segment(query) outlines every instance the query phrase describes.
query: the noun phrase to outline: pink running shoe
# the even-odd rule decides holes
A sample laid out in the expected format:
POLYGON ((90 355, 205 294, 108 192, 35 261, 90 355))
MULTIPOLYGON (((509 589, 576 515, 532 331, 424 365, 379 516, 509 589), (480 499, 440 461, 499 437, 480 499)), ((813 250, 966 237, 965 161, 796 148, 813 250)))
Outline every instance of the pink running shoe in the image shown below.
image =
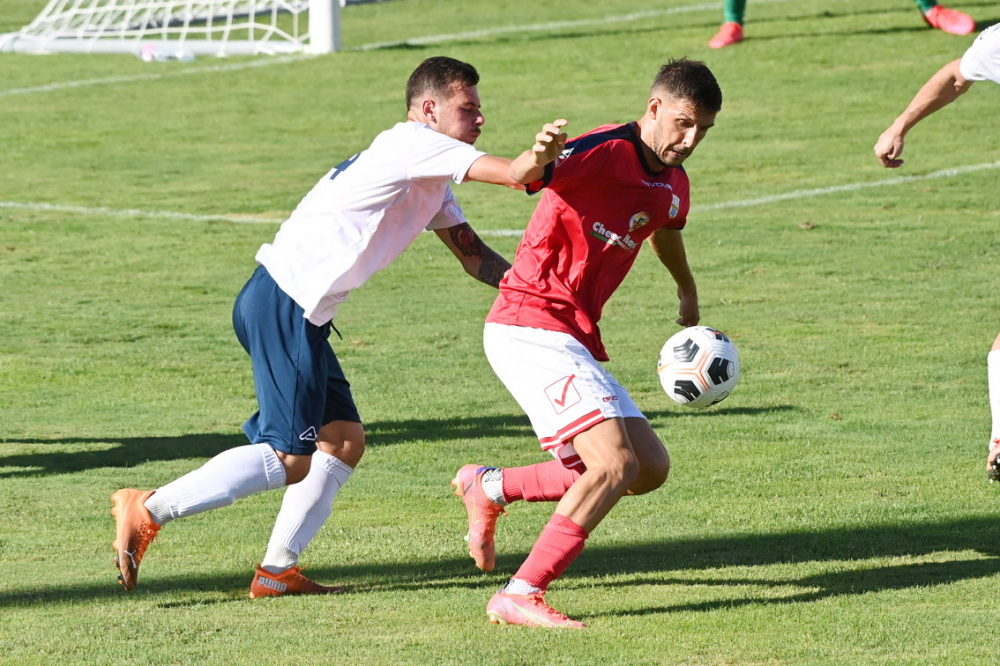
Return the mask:
POLYGON ((975 29, 975 23, 971 16, 959 11, 946 8, 940 5, 936 5, 930 11, 923 15, 925 22, 933 27, 952 34, 959 35, 966 35, 972 33, 975 29))
POLYGON ((482 490, 481 482, 482 472, 491 468, 470 464, 462 467, 451 482, 455 495, 462 498, 467 511, 469 528, 467 537, 470 555, 479 569, 488 572, 495 568, 495 551, 494 536, 497 518, 501 514, 507 515, 504 508, 490 500, 482 490))
POLYGON ((116 537, 112 545, 116 551, 114 561, 120 572, 119 581, 128 592, 136 586, 139 565, 149 544, 158 534, 160 526, 155 523, 143 503, 153 494, 154 490, 142 491, 134 489, 121 489, 113 494, 111 498, 113 503, 112 512, 116 522, 116 537))
POLYGON ((491 623, 551 628, 568 628, 579 629, 586 628, 585 624, 571 619, 547 605, 544 599, 544 592, 532 595, 522 595, 510 594, 501 588, 492 598, 487 606, 487 615, 491 623))
POLYGON ((734 22, 725 22, 721 27, 717 35, 710 40, 709 45, 712 49, 717 49, 732 45, 743 41, 743 29, 741 24, 734 22))

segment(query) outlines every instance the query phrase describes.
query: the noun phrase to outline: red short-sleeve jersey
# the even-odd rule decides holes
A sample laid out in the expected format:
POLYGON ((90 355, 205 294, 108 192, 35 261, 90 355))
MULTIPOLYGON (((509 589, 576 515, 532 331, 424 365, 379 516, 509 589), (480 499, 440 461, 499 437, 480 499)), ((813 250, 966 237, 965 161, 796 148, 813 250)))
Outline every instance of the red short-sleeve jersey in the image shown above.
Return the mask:
POLYGON ((528 186, 529 194, 544 190, 516 253, 512 268, 500 285, 500 293, 487 318, 488 322, 553 330, 571 334, 588 348, 598 361, 608 360, 597 325, 605 303, 625 278, 643 241, 659 228, 683 229, 689 208, 689 182, 683 167, 668 167, 655 174, 650 171, 641 150, 635 123, 603 126, 568 142, 561 156, 547 167, 544 180, 528 186))

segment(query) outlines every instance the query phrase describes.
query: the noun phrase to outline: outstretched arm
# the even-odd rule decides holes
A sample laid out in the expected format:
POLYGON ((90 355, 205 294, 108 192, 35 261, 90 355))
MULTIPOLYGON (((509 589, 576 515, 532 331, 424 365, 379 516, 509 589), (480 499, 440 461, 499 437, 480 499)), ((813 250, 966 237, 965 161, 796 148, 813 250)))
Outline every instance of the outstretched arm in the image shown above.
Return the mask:
POLYGON ((677 292, 680 303, 678 324, 684 326, 693 326, 698 324, 700 317, 696 284, 687 261, 686 254, 681 232, 675 229, 659 229, 649 237, 649 243, 660 260, 669 270, 677 285, 677 292))
POLYGON ((882 165, 893 169, 902 165, 903 161, 900 157, 903 151, 905 134, 919 121, 955 100, 971 86, 972 82, 965 79, 960 72, 960 59, 947 64, 928 80, 918 92, 907 108, 880 137, 874 148, 875 153, 882 165))
POLYGON ((509 173, 511 179, 522 184, 527 184, 543 179, 545 166, 554 161, 561 154, 567 139, 567 134, 560 131, 568 123, 564 118, 544 125, 543 130, 536 135, 534 145, 515 159, 510 166, 509 173))
POLYGON ((513 160, 493 155, 485 155, 476 160, 469 169, 464 182, 472 181, 503 185, 517 189, 524 189, 522 185, 542 179, 545 165, 556 159, 562 150, 568 136, 559 130, 568 122, 561 119, 545 125, 541 132, 537 134, 534 146, 513 160))
POLYGON ((462 264, 468 274, 486 284, 497 287, 511 264, 485 244, 467 222, 444 229, 435 230, 440 239, 449 247, 462 264))

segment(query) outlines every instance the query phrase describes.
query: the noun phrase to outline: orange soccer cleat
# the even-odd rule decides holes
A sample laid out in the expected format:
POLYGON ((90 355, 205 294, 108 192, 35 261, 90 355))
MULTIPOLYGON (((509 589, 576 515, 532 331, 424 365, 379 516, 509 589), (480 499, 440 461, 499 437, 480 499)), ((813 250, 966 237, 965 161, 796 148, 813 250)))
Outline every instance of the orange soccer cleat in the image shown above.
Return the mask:
POLYGON ((501 588, 492 598, 487 606, 487 615, 491 623, 550 628, 568 628, 579 629, 586 628, 585 624, 571 619, 547 605, 544 599, 544 592, 531 595, 522 595, 510 594, 501 588))
POLYGON ((269 573, 258 566, 252 582, 249 597, 253 599, 266 596, 337 594, 345 591, 345 587, 330 587, 321 585, 302 575, 300 567, 294 566, 278 574, 269 573))
POLYGON ((116 550, 115 563, 120 572, 119 581, 126 590, 132 590, 136 584, 139 565, 148 546, 160 530, 160 526, 153 521, 143 503, 156 491, 141 491, 134 489, 121 489, 111 496, 113 504, 112 513, 116 521, 116 536, 113 546, 116 550))
POLYGON ((710 40, 709 45, 712 49, 717 49, 732 45, 743 41, 743 29, 741 24, 734 22, 725 22, 721 27, 718 33, 710 40))
POLYGON ((966 35, 972 33, 975 29, 975 23, 971 16, 959 11, 936 5, 923 16, 926 23, 933 27, 952 34, 959 35, 966 35))
POLYGON ((467 537, 470 555, 479 569, 489 572, 495 568, 495 551, 494 536, 497 518, 501 514, 506 514, 504 508, 490 500, 482 490, 481 482, 482 472, 490 468, 470 464, 462 467, 451 482, 455 495, 462 498, 467 511, 469 528, 467 537))

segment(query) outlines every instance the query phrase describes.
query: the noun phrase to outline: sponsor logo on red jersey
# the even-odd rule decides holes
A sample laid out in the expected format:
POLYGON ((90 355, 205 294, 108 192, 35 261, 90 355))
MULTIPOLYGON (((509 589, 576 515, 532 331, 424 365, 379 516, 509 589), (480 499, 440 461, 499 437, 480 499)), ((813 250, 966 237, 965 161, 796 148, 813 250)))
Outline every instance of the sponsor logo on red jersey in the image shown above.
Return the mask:
POLYGON ((602 222, 595 222, 592 227, 591 235, 607 244, 617 246, 629 252, 634 252, 638 246, 637 242, 631 239, 629 235, 622 236, 606 228, 602 222))
POLYGON ((629 252, 634 252, 638 246, 638 242, 632 239, 630 234, 647 225, 650 221, 650 214, 644 211, 640 211, 631 216, 629 223, 629 233, 624 236, 622 236, 606 228, 604 224, 598 221, 592 224, 591 235, 610 245, 617 246, 629 252))

